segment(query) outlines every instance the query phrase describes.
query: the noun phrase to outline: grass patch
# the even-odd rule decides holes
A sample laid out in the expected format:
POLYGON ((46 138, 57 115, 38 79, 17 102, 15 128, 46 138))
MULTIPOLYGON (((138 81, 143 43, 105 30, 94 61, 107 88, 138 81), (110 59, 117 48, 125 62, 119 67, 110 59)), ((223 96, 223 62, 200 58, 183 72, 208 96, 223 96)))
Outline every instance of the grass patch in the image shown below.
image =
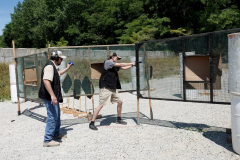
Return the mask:
POLYGON ((147 61, 148 64, 153 67, 153 69, 152 73, 154 78, 158 78, 158 79, 175 75, 179 75, 180 71, 179 61, 179 57, 177 56, 173 56, 175 57, 167 58, 158 58, 156 57, 152 58, 148 58, 147 61))
POLYGON ((9 100, 11 99, 10 86, 9 68, 9 64, 5 63, 0 63, 1 76, 0 81, 0 101, 9 100))

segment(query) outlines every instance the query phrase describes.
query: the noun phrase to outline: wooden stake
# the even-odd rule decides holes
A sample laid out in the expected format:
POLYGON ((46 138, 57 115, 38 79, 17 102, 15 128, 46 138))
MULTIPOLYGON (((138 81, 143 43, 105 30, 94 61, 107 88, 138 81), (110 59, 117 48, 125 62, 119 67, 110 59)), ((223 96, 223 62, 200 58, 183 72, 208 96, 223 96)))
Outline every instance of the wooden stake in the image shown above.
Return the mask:
MULTIPOLYGON (((15 71, 17 67, 17 63, 15 57, 16 59, 15 45, 14 41, 12 41, 13 51, 14 60, 15 64, 15 71)), ((18 96, 17 98, 18 104, 18 115, 21 115, 20 105, 20 101, 18 96)), ((15 74, 17 74, 16 72, 15 74)), ((17 76, 16 75, 16 77, 17 77, 17 76)))
MULTIPOLYGON (((149 99, 150 112, 151 120, 153 120, 153 115, 152 108, 151 99, 149 99)), ((148 96, 151 97, 150 94, 150 90, 148 90, 148 96)))
MULTIPOLYGON (((92 96, 92 102, 93 112, 94 114, 94 100, 93 95, 92 96)), ((92 83, 92 79, 90 84, 91 86, 91 94, 94 94, 93 93, 92 83)))
POLYGON ((87 96, 85 96, 85 111, 87 114, 87 96))
POLYGON ((68 115, 68 112, 72 109, 69 109, 70 102, 70 98, 69 94, 70 90, 68 92, 68 97, 69 95, 68 100, 68 106, 67 107, 62 109, 63 113, 67 113, 68 115))
MULTIPOLYGON (((152 108, 151 99, 149 99, 150 112, 151 120, 153 120, 153 115, 152 108)), ((150 78, 150 66, 148 66, 148 70, 149 76, 150 78)), ((150 88, 148 91, 148 96, 151 97, 150 92, 150 88)))
POLYGON ((226 132, 227 134, 231 134, 231 128, 226 128, 226 132))
POLYGON ((107 48, 108 57, 106 58, 108 59, 110 55, 109 50, 109 45, 107 48))
POLYGON ((139 114, 139 97, 137 97, 137 125, 140 125, 139 114))
MULTIPOLYGON (((64 114, 65 112, 63 111, 67 110, 67 107, 64 107, 64 103, 62 101, 62 107, 60 109, 64 114)), ((63 91, 62 94, 63 96, 63 91)))
POLYGON ((70 99, 70 95, 68 98, 68 108, 69 110, 70 99))
POLYGON ((81 112, 81 95, 79 98, 79 112, 81 112))
POLYGON ((73 96, 73 108, 71 109, 75 110, 74 105, 75 98, 73 96))
POLYGON ((92 94, 92 102, 93 112, 94 114, 94 96, 92 94))

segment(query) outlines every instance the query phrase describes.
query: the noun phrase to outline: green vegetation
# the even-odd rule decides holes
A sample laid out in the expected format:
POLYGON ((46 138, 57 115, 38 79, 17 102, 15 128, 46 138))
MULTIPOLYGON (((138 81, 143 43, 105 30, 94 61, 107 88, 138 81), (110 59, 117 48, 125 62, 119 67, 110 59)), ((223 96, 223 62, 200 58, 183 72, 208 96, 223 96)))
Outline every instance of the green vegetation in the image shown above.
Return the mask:
POLYGON ((62 46, 66 45, 73 46, 93 45, 116 44, 123 43, 123 44, 177 36, 183 36, 187 35, 220 30, 236 28, 240 25, 240 0, 180 0, 176 1, 172 0, 86 0, 25 0, 21 3, 19 2, 11 15, 11 22, 6 25, 3 34, 0 38, 0 47, 11 47, 13 39, 17 48, 43 48, 49 43, 53 46, 62 46))
POLYGON ((1 76, 0 81, 0 101, 6 100, 10 100, 11 96, 10 91, 10 84, 9 69, 9 65, 5 63, 0 63, 1 76))
POLYGON ((0 36, 0 48, 2 48, 7 47, 3 40, 3 36, 0 36))
POLYGON ((179 69, 179 57, 177 56, 173 56, 175 57, 167 58, 149 58, 147 59, 147 63, 153 67, 153 73, 152 73, 154 78, 162 78, 177 75, 179 75, 180 70, 179 69))
POLYGON ((68 41, 65 40, 63 36, 62 39, 61 37, 59 42, 56 42, 56 45, 52 40, 51 42, 47 41, 46 48, 48 48, 48 44, 50 44, 51 47, 61 47, 68 46, 68 41))

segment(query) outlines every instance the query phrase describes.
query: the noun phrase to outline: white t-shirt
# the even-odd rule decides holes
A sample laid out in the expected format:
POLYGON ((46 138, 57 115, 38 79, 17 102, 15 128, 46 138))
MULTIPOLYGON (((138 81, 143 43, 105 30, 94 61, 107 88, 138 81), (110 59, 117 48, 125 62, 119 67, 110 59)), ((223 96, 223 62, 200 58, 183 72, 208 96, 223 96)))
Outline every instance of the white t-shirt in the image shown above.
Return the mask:
MULTIPOLYGON (((54 69, 52 65, 48 65, 44 68, 43 73, 43 79, 50 80, 52 83, 54 74, 54 69)), ((58 70, 58 68, 53 61, 52 61, 55 66, 57 69, 58 70)), ((60 75, 59 71, 58 71, 59 75, 60 77, 60 75)))

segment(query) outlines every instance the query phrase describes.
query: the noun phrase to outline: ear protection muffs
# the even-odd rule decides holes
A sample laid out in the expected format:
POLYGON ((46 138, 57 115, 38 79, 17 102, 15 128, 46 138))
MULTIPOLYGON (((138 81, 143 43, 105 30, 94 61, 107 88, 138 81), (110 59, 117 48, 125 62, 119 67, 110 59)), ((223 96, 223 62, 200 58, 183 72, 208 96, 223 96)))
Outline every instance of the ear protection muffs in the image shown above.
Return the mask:
POLYGON ((54 60, 58 61, 59 59, 58 53, 57 50, 53 50, 52 55, 53 58, 54 56, 54 60))

